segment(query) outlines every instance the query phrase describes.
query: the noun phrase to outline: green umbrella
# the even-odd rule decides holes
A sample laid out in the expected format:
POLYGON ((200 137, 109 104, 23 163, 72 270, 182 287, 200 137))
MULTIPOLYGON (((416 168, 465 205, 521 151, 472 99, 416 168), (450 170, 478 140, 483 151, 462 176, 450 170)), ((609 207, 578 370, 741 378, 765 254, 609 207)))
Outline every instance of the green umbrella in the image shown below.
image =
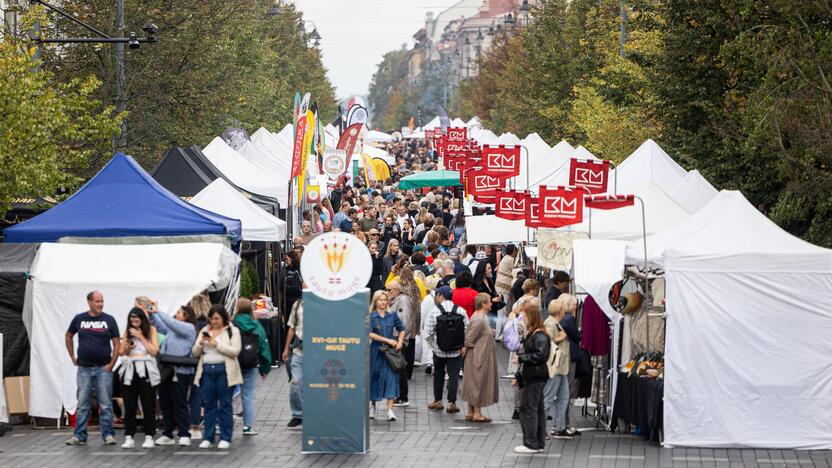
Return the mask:
POLYGON ((458 171, 442 170, 419 172, 400 179, 398 188, 403 190, 428 187, 461 186, 458 171))

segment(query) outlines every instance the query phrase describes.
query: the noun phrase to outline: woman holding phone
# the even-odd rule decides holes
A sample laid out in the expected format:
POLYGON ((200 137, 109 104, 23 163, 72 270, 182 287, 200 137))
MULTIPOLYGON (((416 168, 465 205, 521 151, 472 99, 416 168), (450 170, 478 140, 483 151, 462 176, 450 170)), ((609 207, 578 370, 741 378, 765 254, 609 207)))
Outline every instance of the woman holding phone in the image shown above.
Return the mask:
POLYGON ((205 411, 203 439, 198 448, 206 449, 213 448, 217 421, 219 418, 220 436, 219 449, 229 449, 233 433, 232 388, 243 383, 242 372, 237 359, 241 349, 241 336, 239 330, 230 324, 228 311, 221 305, 213 305, 208 314, 209 324, 201 330, 192 349, 193 356, 199 358, 194 383, 199 385, 205 411))
POLYGON ((120 345, 119 354, 127 358, 119 363, 117 371, 121 379, 124 405, 124 417, 125 441, 121 448, 130 449, 135 447, 134 437, 137 427, 136 417, 139 399, 141 399, 143 414, 143 430, 146 438, 141 448, 153 448, 156 429, 155 411, 156 405, 155 387, 159 385, 161 379, 155 358, 159 351, 157 330, 151 324, 144 310, 136 306, 128 313, 128 321, 124 337, 120 345))

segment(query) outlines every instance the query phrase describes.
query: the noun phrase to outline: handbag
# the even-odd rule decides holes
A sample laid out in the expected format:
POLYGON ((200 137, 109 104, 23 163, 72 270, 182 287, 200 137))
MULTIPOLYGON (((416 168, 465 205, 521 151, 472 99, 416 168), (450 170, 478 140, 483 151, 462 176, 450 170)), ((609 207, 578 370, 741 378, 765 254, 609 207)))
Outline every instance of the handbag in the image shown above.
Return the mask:
POLYGON ((407 365, 406 360, 402 353, 389 345, 384 344, 381 346, 381 350, 393 370, 397 373, 401 373, 406 369, 407 365))
POLYGON ((556 373, 558 367, 562 364, 564 357, 563 353, 559 350, 558 346, 555 342, 550 340, 550 349, 547 361, 548 374, 550 379, 554 377, 556 373))

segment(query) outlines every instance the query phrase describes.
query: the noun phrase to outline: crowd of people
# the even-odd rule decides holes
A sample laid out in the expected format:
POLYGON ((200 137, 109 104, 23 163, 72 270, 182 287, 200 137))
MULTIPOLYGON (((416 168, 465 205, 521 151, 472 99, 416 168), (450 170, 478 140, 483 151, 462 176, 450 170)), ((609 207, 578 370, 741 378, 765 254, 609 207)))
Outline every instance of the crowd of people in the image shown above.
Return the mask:
MULTIPOLYGON (((515 245, 469 245, 461 201, 447 188, 399 191, 397 179, 412 172, 436 167, 431 151, 419 143, 397 143, 388 149, 398 157, 391 178, 364 186, 363 181, 335 190, 304 214, 300 232, 284 256, 279 282, 286 335, 281 357, 290 372, 290 428, 303 425, 303 279, 299 267, 305 248, 318 234, 337 231, 352 233, 368 246, 372 260, 370 319, 370 418, 396 420, 395 408, 410 406, 410 381, 418 364, 433 378, 433 397, 426 410, 454 414, 465 410, 464 420, 477 423, 491 422, 486 409, 500 400, 500 378, 511 379, 514 420, 519 420, 524 442, 514 450, 520 453, 542 452, 548 437, 569 439, 580 434, 569 425, 569 404, 580 347, 580 335, 575 317, 576 297, 569 294, 571 280, 566 272, 535 271, 515 245), (508 349, 507 374, 499 375, 497 346, 508 349), (460 378, 465 408, 458 405, 460 378)), ((123 397, 124 449, 134 448, 139 401, 142 409, 144 448, 177 444, 185 447, 201 437, 200 448, 230 448, 234 427, 233 398, 238 393, 242 401, 243 435, 255 435, 254 397, 258 375, 265 377, 273 364, 264 330, 252 316, 250 300, 240 297, 232 314, 202 293, 172 314, 159 311, 153 299, 137 297, 122 334, 112 317, 103 312, 103 295, 95 290, 88 295, 89 310, 75 317, 66 334, 67 351, 78 368, 78 406, 76 430, 68 445, 85 445, 93 391, 97 396, 102 437, 106 444, 114 444, 112 397, 114 389, 123 397), (158 394, 162 414, 163 434, 156 439, 155 399, 158 394), (74 345, 75 334, 78 338, 77 357, 74 345)))
MULTIPOLYGON (((284 260, 289 269, 283 283, 290 311, 290 336, 297 337, 302 315, 302 278, 297 267, 305 246, 320 233, 335 231, 350 232, 367 245, 372 257, 372 275, 367 285, 371 292, 370 318, 371 360, 370 417, 396 421, 395 407, 409 406, 409 384, 417 362, 433 380, 433 400, 426 409, 458 414, 459 382, 462 377, 462 397, 467 404, 464 420, 484 423, 492 421, 482 410, 499 401, 499 378, 511 379, 514 407, 513 419, 519 420, 525 437, 516 452, 532 453, 543 449, 547 437, 571 439, 580 433, 569 425, 568 409, 574 381, 575 362, 580 355, 580 335, 575 318, 576 298, 568 293, 571 280, 566 272, 535 272, 514 245, 467 245, 465 216, 460 201, 448 187, 414 190, 398 190, 397 180, 413 172, 433 169, 436 165, 433 152, 421 144, 400 142, 387 149, 398 158, 389 179, 365 184, 360 179, 352 186, 334 189, 324 201, 305 213, 300 234, 284 260), (508 373, 502 377, 498 371, 497 344, 509 350, 508 373), (401 354, 404 363, 399 370, 387 356, 392 352, 401 354), (546 420, 552 420, 553 425, 547 433, 546 420), (383 402, 385 413, 378 410, 377 403, 383 402)), ((292 343, 288 343, 283 357, 292 360, 291 426, 302 425, 302 376, 296 373, 292 343)))
POLYGON ((94 391, 102 437, 106 445, 115 445, 113 397, 119 395, 123 404, 119 409, 124 426, 123 449, 134 449, 140 402, 144 440, 140 447, 148 449, 158 446, 190 446, 192 439, 202 439, 199 448, 230 448, 234 425, 232 400, 237 393, 242 401, 243 436, 256 435, 254 401, 258 377, 265 377, 271 371, 272 360, 265 330, 254 317, 250 300, 245 298, 237 299, 232 317, 223 305, 212 304, 206 294, 200 294, 171 314, 159 310, 155 301, 145 296, 136 297, 122 334, 113 316, 104 312, 104 297, 100 291, 92 291, 87 295, 88 311, 75 315, 66 332, 66 348, 73 363, 77 368, 77 405, 75 431, 66 445, 86 445, 88 436, 87 429, 91 417, 94 391), (157 433, 156 403, 157 395, 162 414, 161 436, 154 439, 157 433))

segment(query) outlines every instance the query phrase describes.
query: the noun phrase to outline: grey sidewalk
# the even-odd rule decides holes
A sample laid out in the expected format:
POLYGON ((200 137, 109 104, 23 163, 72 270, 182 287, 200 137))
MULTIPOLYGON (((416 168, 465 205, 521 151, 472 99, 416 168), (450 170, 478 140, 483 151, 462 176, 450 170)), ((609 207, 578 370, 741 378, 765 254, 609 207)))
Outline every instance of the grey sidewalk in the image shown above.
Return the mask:
MULTIPOLYGON (((33 430, 20 425, 0 439, 0 467, 34 467, 87 468, 95 466, 120 466, 125 463, 154 467, 175 466, 179 467, 238 466, 252 467, 299 466, 316 466, 467 467, 529 466, 564 467, 741 467, 759 466, 832 467, 832 451, 681 449, 663 449, 634 436, 590 430, 570 441, 555 440, 550 442, 545 453, 534 455, 517 455, 512 452, 513 447, 522 443, 519 424, 511 419, 512 399, 509 381, 501 380, 500 403, 483 411, 495 420, 488 425, 465 422, 462 414, 431 413, 425 408, 432 396, 432 377, 425 375, 423 367, 415 369, 410 392, 411 407, 396 409, 399 422, 371 421, 371 452, 365 455, 304 455, 300 454, 301 432, 285 428, 290 416, 288 405, 288 387, 285 369, 273 369, 266 382, 258 382, 256 436, 242 438, 240 421, 235 419, 235 432, 231 451, 198 450, 195 443, 190 448, 158 447, 151 450, 123 450, 119 446, 123 438, 122 430, 117 430, 118 446, 103 446, 97 434, 90 434, 90 444, 85 447, 67 447, 62 442, 72 434, 67 430, 33 430)), ((595 429, 594 421, 580 418, 580 408, 574 407, 571 414, 577 427, 595 429)), ((503 368, 507 356, 501 352, 500 361, 503 368)))

